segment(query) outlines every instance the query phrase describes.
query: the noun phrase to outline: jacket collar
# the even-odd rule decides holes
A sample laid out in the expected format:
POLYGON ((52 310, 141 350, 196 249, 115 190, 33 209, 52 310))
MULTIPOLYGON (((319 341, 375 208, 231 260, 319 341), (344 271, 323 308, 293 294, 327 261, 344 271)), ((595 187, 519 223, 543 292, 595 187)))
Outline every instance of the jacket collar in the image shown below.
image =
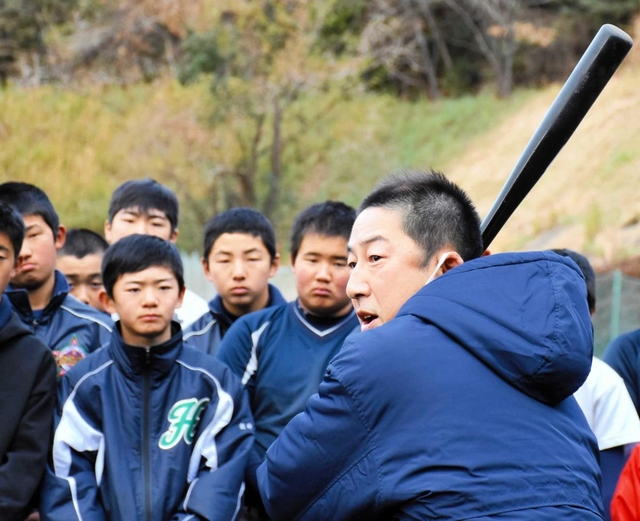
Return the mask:
MULTIPOLYGON (((55 269, 54 276, 54 287, 51 299, 42 312, 41 320, 44 321, 51 317, 64 301, 70 291, 70 287, 66 279, 62 273, 55 269)), ((16 311, 22 318, 32 318, 33 312, 28 297, 28 293, 27 289, 17 288, 10 285, 6 289, 5 293, 16 311)))
POLYGON ((117 365, 126 376, 133 377, 151 370, 152 378, 161 378, 169 372, 182 350, 182 330, 178 322, 173 321, 171 326, 172 336, 169 340, 161 344, 147 348, 132 346, 124 342, 120 332, 120 322, 118 321, 113 331, 109 348, 117 365))

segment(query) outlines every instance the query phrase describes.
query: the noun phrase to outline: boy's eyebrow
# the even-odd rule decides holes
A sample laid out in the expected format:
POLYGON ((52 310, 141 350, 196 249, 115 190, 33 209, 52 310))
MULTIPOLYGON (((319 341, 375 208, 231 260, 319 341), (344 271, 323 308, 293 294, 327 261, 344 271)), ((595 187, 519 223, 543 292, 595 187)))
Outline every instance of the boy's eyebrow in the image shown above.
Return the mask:
POLYGON ((41 225, 37 223, 35 223, 30 225, 25 228, 25 232, 27 232, 35 228, 41 228, 41 225))
MULTIPOLYGON (((321 257, 323 254, 319 252, 315 252, 311 251, 312 252, 305 252, 302 257, 321 257)), ((329 258, 333 260, 336 259, 345 259, 348 257, 345 255, 334 255, 329 258)))
MULTIPOLYGON (((243 254, 259 253, 263 253, 262 252, 259 248, 255 247, 242 251, 243 254)), ((225 250, 217 250, 219 251, 214 251, 214 254, 230 255, 233 253, 232 252, 225 250)))
POLYGON ((136 216, 145 215, 151 218, 156 218, 169 219, 164 211, 154 208, 146 210, 141 209, 140 207, 132 206, 133 207, 123 208, 120 212, 136 216))
MULTIPOLYGON (((172 276, 168 276, 164 278, 156 279, 152 280, 151 283, 159 283, 171 281, 175 280, 175 277, 172 276)), ((146 283, 146 281, 133 279, 132 279, 125 281, 125 284, 141 284, 146 283)))
POLYGON ((9 249, 9 248, 6 247, 2 245, 0 245, 0 250, 4 252, 11 253, 9 249))

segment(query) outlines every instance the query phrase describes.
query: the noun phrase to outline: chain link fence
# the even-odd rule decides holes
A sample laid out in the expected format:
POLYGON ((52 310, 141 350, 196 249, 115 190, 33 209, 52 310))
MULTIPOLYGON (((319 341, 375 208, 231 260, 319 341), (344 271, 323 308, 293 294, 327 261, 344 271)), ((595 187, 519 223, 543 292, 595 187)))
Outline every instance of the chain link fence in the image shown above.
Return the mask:
POLYGON ((605 274, 597 275, 596 280, 596 312, 593 318, 595 337, 595 344, 594 349, 595 355, 601 357, 608 343, 621 334, 635 329, 640 328, 640 279, 624 275, 621 271, 616 270, 605 274))

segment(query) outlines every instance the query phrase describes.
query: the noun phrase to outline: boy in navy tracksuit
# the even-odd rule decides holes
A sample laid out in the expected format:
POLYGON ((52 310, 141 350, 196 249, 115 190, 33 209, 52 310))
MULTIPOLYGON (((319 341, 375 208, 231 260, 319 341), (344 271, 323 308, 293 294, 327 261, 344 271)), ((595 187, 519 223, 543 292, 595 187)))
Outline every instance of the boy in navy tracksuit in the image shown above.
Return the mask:
POLYGON ((44 470, 51 439, 51 430, 55 397, 55 362, 49 349, 24 326, 13 310, 7 298, 2 294, 17 263, 17 257, 24 235, 24 225, 20 216, 8 205, 0 202, 0 395, 2 399, 2 421, 0 425, 0 518, 4 521, 24 521, 30 510, 31 502, 44 470))
POLYGON ((8 204, 21 214, 27 230, 18 258, 18 266, 6 293, 13 307, 25 325, 52 350, 57 362, 59 376, 108 340, 113 326, 110 318, 74 298, 64 275, 55 269, 57 251, 65 243, 66 231, 46 194, 36 186, 20 182, 8 182, 0 185, 0 200, 8 204))
POLYGON ((232 520, 237 513, 243 488, 243 472, 253 440, 253 426, 246 395, 238 379, 222 364, 211 357, 183 344, 180 326, 172 318, 184 295, 183 273, 179 253, 173 244, 153 236, 133 235, 120 240, 107 251, 103 260, 104 304, 107 310, 121 317, 108 345, 89 357, 64 376, 59 385, 59 408, 53 447, 53 465, 47 469, 43 487, 41 513, 43 520, 106 519, 112 521, 173 519, 232 520))
POLYGON ((185 330, 184 341, 204 352, 215 355, 219 348, 221 340, 233 322, 241 316, 266 308, 286 303, 278 289, 267 282, 275 275, 279 264, 279 255, 276 250, 276 242, 275 233, 269 220, 258 211, 248 208, 233 208, 214 217, 206 224, 204 236, 204 253, 202 262, 205 275, 216 287, 218 295, 208 303, 210 310, 185 330))
POLYGON ((264 458, 266 451, 290 419, 303 410, 305 402, 317 389, 329 362, 340 349, 345 339, 357 326, 357 320, 345 290, 349 274, 346 262, 348 237, 355 217, 355 210, 341 202, 328 201, 307 208, 297 216, 291 230, 291 257, 299 299, 291 303, 273 307, 242 317, 230 328, 221 345, 218 355, 242 380, 249 392, 252 410, 256 424, 256 439, 246 473, 248 518, 260 519, 265 517, 257 489, 255 470, 264 458))

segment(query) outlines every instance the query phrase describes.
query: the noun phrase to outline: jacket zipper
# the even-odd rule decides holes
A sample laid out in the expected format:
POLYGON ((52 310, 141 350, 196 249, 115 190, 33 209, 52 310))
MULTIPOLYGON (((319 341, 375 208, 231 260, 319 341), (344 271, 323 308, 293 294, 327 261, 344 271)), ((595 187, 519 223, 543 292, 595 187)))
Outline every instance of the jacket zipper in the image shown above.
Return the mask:
POLYGON ((150 348, 146 348, 145 363, 143 378, 143 434, 142 432, 143 456, 144 490, 145 504, 144 513, 145 517, 145 521, 152 521, 151 477, 150 444, 150 394, 151 372, 151 355, 150 348))

